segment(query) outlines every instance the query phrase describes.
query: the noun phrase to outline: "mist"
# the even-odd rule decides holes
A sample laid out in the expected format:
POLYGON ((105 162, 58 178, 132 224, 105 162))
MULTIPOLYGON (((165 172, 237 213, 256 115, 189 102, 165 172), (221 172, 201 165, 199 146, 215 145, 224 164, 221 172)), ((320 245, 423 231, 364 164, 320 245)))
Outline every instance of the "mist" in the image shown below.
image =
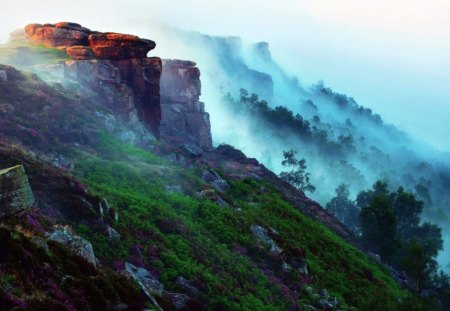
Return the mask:
MULTIPOLYGON (((271 43, 273 53, 279 63, 291 74, 299 75, 303 83, 307 85, 323 80, 334 89, 353 96, 360 102, 382 114, 384 118, 441 150, 449 150, 447 140, 450 135, 450 130, 446 125, 445 116, 450 114, 450 94, 448 87, 450 80, 450 20, 450 2, 443 0, 421 1, 356 1, 346 0, 298 1, 292 0, 270 1, 218 1, 212 6, 205 0, 180 1, 174 0, 92 1, 82 0, 69 8, 61 5, 61 1, 49 0, 37 2, 17 0, 4 2, 0 15, 2 22, 0 41, 6 41, 9 32, 31 22, 56 22, 64 20, 73 21, 101 31, 114 31, 141 34, 153 39, 153 31, 142 28, 152 19, 184 29, 195 30, 217 35, 239 35, 249 42, 266 41, 271 43)), ((160 42, 154 54, 164 56, 162 51, 167 50, 160 42)))
MULTIPOLYGON (((393 189, 401 185, 412 191, 418 183, 426 183, 434 200, 429 204, 427 218, 448 227, 450 208, 446 185, 439 178, 448 167, 448 160, 450 129, 447 118, 450 113, 450 43, 448 39, 450 32, 450 4, 440 0, 411 2, 403 0, 395 3, 384 1, 302 1, 286 0, 265 2, 255 1, 217 1, 213 7, 205 0, 185 1, 90 1, 82 0, 72 7, 62 7, 60 1, 30 1, 5 1, 0 15, 3 23, 0 32, 0 41, 5 42, 10 32, 32 22, 45 22, 73 21, 95 30, 131 33, 157 41, 157 48, 150 53, 163 58, 189 59, 196 62, 202 73, 202 98, 211 117, 214 144, 227 143, 233 145, 279 174, 282 170, 282 150, 295 149, 306 159, 312 182, 319 189, 310 196, 324 205, 331 199, 338 184, 348 182, 354 198, 359 191, 367 189, 378 179, 388 179, 393 189), (338 144, 340 135, 352 135, 357 153, 346 152, 340 157, 330 157, 321 151, 320 145, 299 139, 291 130, 276 127, 260 119, 245 115, 237 115, 222 99, 228 93, 238 101, 240 88, 245 88, 268 101, 270 107, 285 106, 327 134, 329 140, 338 144), (352 109, 339 107, 336 103, 345 93, 350 107, 353 103, 372 109, 373 115, 380 114, 383 122, 381 126, 366 116, 357 117, 352 109), (255 50, 255 42, 269 41, 270 51, 255 50), (267 93, 268 77, 272 82, 272 94, 267 93), (441 219, 435 215, 439 209, 446 215, 441 219), (305 107, 304 103, 309 100, 317 107, 305 107), (314 125, 312 121, 317 114, 321 121, 314 125), (328 87, 331 93, 323 94, 328 87), (351 126, 345 123, 351 119, 351 126)), ((443 268, 450 262, 449 239, 446 231, 446 248, 439 258, 443 268)))

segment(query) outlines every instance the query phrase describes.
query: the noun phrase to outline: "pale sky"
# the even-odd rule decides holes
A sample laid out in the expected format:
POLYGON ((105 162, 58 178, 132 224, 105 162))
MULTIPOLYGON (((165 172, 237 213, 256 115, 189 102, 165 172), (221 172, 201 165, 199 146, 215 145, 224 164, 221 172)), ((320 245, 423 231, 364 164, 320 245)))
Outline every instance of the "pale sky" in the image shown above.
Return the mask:
MULTIPOLYGON (((393 123, 442 149, 450 151, 450 18, 450 0, 238 0, 126 0, 122 1, 90 0, 69 1, 53 0, 1 0, 3 5, 0 12, 0 42, 6 41, 9 32, 31 22, 45 22, 74 21, 96 30, 134 33, 150 37, 148 27, 144 30, 141 26, 147 25, 149 20, 159 20, 184 29, 197 30, 204 33, 222 35, 239 35, 249 41, 268 41, 275 57, 291 73, 297 75, 305 86, 320 80, 337 91, 353 96, 358 102, 378 112, 389 122, 393 123)), ((158 48, 153 52, 158 56, 158 48)))

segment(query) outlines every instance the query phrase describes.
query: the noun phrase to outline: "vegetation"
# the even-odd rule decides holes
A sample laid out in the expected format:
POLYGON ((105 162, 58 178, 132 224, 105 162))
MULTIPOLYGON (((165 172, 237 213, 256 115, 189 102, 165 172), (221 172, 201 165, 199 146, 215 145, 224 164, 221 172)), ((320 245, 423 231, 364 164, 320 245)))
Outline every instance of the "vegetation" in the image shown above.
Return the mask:
POLYGON ((280 178, 281 178, 303 192, 307 191, 311 193, 315 191, 315 187, 311 184, 310 179, 310 174, 306 172, 306 159, 297 160, 295 156, 297 152, 293 150, 283 151, 284 159, 281 164, 285 167, 291 168, 290 172, 284 172, 280 173, 280 178))
POLYGON ((120 220, 112 225, 122 236, 121 240, 113 244, 100 234, 87 227, 77 226, 78 230, 93 243, 96 253, 101 259, 116 265, 128 259, 153 270, 170 289, 176 290, 175 279, 182 276, 192 281, 202 292, 202 298, 210 309, 239 310, 285 310, 300 304, 314 303, 315 298, 305 292, 305 288, 326 288, 341 301, 342 310, 352 305, 363 310, 370 309, 374 301, 367 300, 376 292, 395 310, 399 308, 398 298, 407 300, 407 295, 402 291, 385 270, 319 223, 307 218, 282 199, 280 194, 268 183, 251 179, 229 181, 231 188, 224 197, 233 208, 222 207, 213 202, 190 195, 166 193, 165 186, 182 182, 184 193, 194 193, 201 189, 202 185, 196 172, 177 167, 142 149, 119 144, 114 148, 116 152, 110 156, 108 150, 113 141, 108 137, 99 158, 95 157, 85 158, 78 163, 77 170, 89 188, 97 194, 108 199, 112 207, 118 210, 120 220), (252 234, 250 227, 255 224, 276 230, 276 241, 286 254, 285 260, 289 261, 298 248, 304 251, 311 276, 304 278, 296 271, 282 272, 283 259, 270 254, 270 250, 260 246, 252 234), (132 250, 137 248, 147 256, 139 257, 132 250))
POLYGON ((355 202, 350 199, 349 185, 344 184, 340 184, 335 191, 336 195, 331 201, 327 203, 326 208, 328 211, 334 215, 343 223, 354 232, 358 234, 360 230, 360 226, 359 219, 360 209, 356 206, 355 202))

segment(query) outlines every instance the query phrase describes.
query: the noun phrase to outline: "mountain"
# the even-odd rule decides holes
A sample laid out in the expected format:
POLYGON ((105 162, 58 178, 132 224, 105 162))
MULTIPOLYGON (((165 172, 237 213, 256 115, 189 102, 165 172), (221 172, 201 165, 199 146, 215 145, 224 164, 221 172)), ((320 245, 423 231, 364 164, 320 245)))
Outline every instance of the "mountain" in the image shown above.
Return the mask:
MULTIPOLYGON (((206 87, 196 62, 181 60, 162 60, 158 57, 146 57, 156 42, 130 35, 96 32, 75 23, 53 24, 32 24, 13 34, 9 43, 0 49, 0 84, 0 309, 5 310, 345 310, 422 310, 426 301, 411 291, 410 280, 362 249, 359 237, 317 203, 255 159, 247 157, 236 145, 213 143, 215 125, 205 107, 215 107, 210 102, 202 103, 199 97, 206 87)), ((239 86, 243 77, 251 76, 255 80, 244 87, 265 87, 265 95, 276 97, 276 80, 272 75, 251 69, 237 60, 229 78, 239 86)), ((252 126, 261 121, 249 118, 244 126, 252 126)), ((236 121, 242 121, 241 115, 236 114, 236 121)), ((229 123, 230 132, 236 123, 229 123)))
MULTIPOLYGON (((248 43, 238 37, 218 37, 161 26, 158 39, 166 46, 177 49, 184 56, 195 60, 203 71, 202 82, 207 91, 202 98, 207 102, 212 124, 213 137, 217 143, 228 143, 259 160, 270 169, 277 173, 282 172, 283 151, 291 149, 298 151, 298 156, 306 160, 312 185, 320 185, 310 196, 324 206, 333 198, 339 185, 343 183, 349 185, 351 196, 355 200, 358 193, 369 188, 378 180, 388 181, 391 191, 402 187, 416 195, 425 203, 423 220, 435 223, 443 228, 447 237, 450 223, 450 196, 447 190, 450 185, 450 169, 449 154, 438 151, 385 121, 369 108, 363 106, 350 96, 336 92, 320 82, 308 87, 301 84, 301 79, 292 76, 278 64, 266 42, 248 43), (273 111, 264 111, 264 104, 273 111)), ((450 241, 446 240, 446 246, 440 256, 440 265, 448 271, 450 241)))

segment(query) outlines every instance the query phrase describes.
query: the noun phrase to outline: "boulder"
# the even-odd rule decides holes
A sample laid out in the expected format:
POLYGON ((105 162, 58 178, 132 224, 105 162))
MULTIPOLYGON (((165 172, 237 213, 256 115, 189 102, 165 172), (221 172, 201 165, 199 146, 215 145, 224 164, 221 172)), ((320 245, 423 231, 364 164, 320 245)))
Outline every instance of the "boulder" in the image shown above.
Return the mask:
POLYGON ((35 202, 34 197, 23 166, 19 165, 4 170, 0 170, 0 218, 6 216, 11 215, 30 208, 34 205, 35 202))
POLYGON ((154 41, 139 38, 139 37, 131 35, 115 33, 97 33, 89 36, 88 38, 89 46, 91 47, 97 58, 106 59, 122 59, 141 58, 145 58, 150 50, 154 49, 156 45, 154 41))
POLYGON ((194 286, 186 279, 182 276, 178 276, 175 282, 176 285, 180 286, 187 295, 194 298, 198 297, 200 293, 199 289, 198 289, 194 286))
POLYGON ((229 190, 230 189, 230 185, 223 179, 221 177, 218 173, 212 170, 204 170, 202 174, 202 180, 210 185, 215 188, 218 192, 223 193, 229 190))
POLYGON ((121 239, 121 235, 113 228, 109 226, 107 228, 107 233, 109 241, 113 242, 115 241, 119 241, 121 239))
POLYGON ((210 200, 216 203, 220 206, 225 207, 229 207, 230 205, 219 196, 216 193, 214 189, 208 189, 201 191, 199 194, 200 197, 203 198, 210 200))
POLYGON ((175 309, 176 310, 186 310, 186 308, 187 304, 190 299, 191 298, 185 295, 186 294, 174 293, 167 293, 166 296, 168 298, 175 309))
POLYGON ((57 226, 52 233, 47 234, 48 239, 62 244, 67 246, 73 253, 83 258, 90 263, 95 267, 97 266, 97 261, 93 249, 92 245, 90 242, 83 238, 74 234, 70 228, 66 226, 57 226))
POLYGON ((251 225, 251 230, 255 239, 261 242, 269 248, 270 253, 274 254, 275 255, 280 255, 283 251, 276 243, 273 239, 269 237, 268 231, 269 230, 258 225, 251 225))
POLYGON ((142 290, 158 309, 158 310, 162 310, 162 309, 157 302, 154 295, 161 295, 164 291, 164 285, 158 281, 158 279, 147 270, 141 267, 137 267, 127 261, 125 264, 125 268, 122 273, 134 279, 138 283, 142 290))

